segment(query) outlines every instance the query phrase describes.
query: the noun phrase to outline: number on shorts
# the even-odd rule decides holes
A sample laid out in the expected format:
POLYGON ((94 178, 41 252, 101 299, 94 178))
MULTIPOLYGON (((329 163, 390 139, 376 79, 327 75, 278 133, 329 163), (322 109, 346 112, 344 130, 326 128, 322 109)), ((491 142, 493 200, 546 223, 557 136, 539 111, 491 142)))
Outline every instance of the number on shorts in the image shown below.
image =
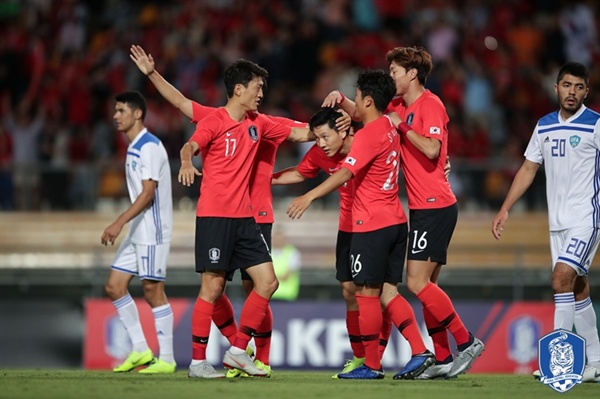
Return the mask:
POLYGON ((355 260, 354 255, 351 254, 351 272, 353 277, 354 277, 359 274, 362 269, 362 264, 359 259, 360 258, 360 254, 357 255, 355 260))
POLYGON ((419 238, 418 236, 419 232, 416 229, 414 232, 414 238, 412 242, 412 252, 414 253, 421 252, 427 248, 428 242, 426 238, 427 231, 423 232, 419 238))
POLYGON ((566 252, 569 254, 574 255, 580 259, 583 254, 584 249, 587 245, 587 243, 582 240, 575 238, 571 238, 571 242, 567 248, 566 252))

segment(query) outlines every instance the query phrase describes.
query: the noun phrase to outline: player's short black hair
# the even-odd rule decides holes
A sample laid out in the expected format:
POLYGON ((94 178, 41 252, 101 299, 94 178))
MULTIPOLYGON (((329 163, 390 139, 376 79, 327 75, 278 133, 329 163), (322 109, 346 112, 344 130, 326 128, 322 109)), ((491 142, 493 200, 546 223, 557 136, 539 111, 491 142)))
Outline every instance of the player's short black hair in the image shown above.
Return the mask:
POLYGON ((357 87, 361 92, 363 98, 368 96, 373 99, 376 109, 381 112, 384 112, 396 93, 396 89, 394 81, 390 74, 382 70, 367 70, 360 73, 357 80, 357 87))
POLYGON ((264 84, 263 89, 266 89, 268 74, 267 70, 261 67, 254 62, 243 59, 239 59, 226 68, 224 75, 224 82, 226 89, 228 99, 233 96, 234 89, 237 84, 241 84, 245 87, 248 87, 249 82, 256 77, 262 78, 264 84))
POLYGON ((115 101, 124 103, 128 105, 132 110, 140 109, 142 112, 142 120, 143 122, 145 117, 147 108, 146 101, 144 97, 140 92, 136 91, 132 91, 128 92, 124 92, 119 94, 115 96, 115 101))
POLYGON ((566 62, 561 68, 558 73, 556 82, 557 84, 563 79, 566 74, 569 74, 576 77, 582 78, 587 86, 589 85, 589 73, 585 65, 577 62, 566 62))
POLYGON ((328 127, 335 130, 336 132, 340 132, 336 126, 336 120, 341 117, 342 117, 342 113, 337 110, 337 109, 329 107, 323 107, 315 113, 311 118, 309 122, 309 126, 310 130, 314 130, 316 127, 321 126, 327 124, 328 127))

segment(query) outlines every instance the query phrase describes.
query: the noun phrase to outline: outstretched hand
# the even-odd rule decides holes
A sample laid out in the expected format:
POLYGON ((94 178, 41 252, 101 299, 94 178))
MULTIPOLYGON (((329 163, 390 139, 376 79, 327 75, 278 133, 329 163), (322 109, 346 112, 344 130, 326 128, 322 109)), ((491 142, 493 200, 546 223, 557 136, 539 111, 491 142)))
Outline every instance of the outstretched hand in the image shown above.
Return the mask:
POLYGON ((286 210, 286 214, 292 219, 300 219, 300 218, 312 203, 312 199, 305 194, 305 195, 296 198, 291 202, 286 210))
POLYGON ((190 163, 188 164, 182 164, 179 171, 178 178, 178 182, 186 186, 191 186, 194 182, 195 176, 199 176, 203 175, 190 163))
POLYGON ((143 73, 147 76, 151 74, 155 71, 155 63, 152 56, 149 54, 147 55, 142 47, 138 45, 132 45, 130 49, 130 57, 134 62, 140 70, 143 73))

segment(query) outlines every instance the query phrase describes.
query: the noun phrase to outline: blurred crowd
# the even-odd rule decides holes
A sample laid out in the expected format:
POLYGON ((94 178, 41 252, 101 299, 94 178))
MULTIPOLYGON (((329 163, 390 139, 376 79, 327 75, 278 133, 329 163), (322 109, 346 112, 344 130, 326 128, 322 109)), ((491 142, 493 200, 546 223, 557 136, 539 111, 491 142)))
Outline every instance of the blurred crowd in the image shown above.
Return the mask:
MULTIPOLYGON (((362 68, 387 68, 385 53, 394 46, 424 46, 432 55, 435 64, 426 86, 443 99, 450 117, 451 182, 462 206, 483 209, 497 208, 523 158, 523 152, 538 118, 558 108, 553 88, 559 66, 567 60, 582 62, 591 69, 591 89, 585 105, 600 112, 600 49, 597 30, 600 2, 571 0, 214 0, 145 1, 137 0, 8 0, 0 5, 0 209, 96 209, 99 198, 125 198, 123 166, 127 140, 113 128, 114 95, 125 90, 140 90, 148 99, 147 127, 162 139, 172 160, 173 174, 179 170, 179 150, 195 127, 163 99, 128 57, 131 44, 138 44, 152 54, 162 75, 185 95, 205 105, 220 106, 226 102, 221 73, 228 64, 241 57, 255 61, 269 71, 268 90, 260 111, 307 122, 329 92, 336 88, 353 99, 355 78, 362 68)), ((308 146, 284 145, 278 153, 277 169, 299 162, 308 146)), ((541 173, 526 200, 528 209, 544 208, 544 183, 541 173)), ((174 183, 175 200, 198 197, 198 187, 184 188, 174 183)), ((297 195, 307 187, 277 188, 276 196, 297 195)))

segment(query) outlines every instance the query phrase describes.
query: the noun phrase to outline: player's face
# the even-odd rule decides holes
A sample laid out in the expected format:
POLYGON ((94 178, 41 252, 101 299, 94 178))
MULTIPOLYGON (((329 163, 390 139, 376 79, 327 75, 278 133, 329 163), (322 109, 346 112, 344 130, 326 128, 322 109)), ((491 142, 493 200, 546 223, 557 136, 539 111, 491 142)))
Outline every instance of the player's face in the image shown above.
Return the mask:
POLYGON ((313 131, 316 138, 315 141, 317 145, 321 148, 328 157, 332 157, 340 151, 344 142, 345 133, 337 133, 334 129, 330 128, 328 124, 323 124, 325 125, 317 126, 313 131))
POLYGON ((125 103, 121 102, 117 102, 115 106, 115 112, 113 118, 115 125, 118 131, 122 132, 126 132, 130 130, 134 125, 136 121, 135 115, 133 110, 125 103))
POLYGON ((561 110, 564 110, 568 115, 572 115, 578 111, 582 105, 584 100, 588 93, 589 89, 583 78, 573 76, 569 74, 565 74, 563 78, 555 86, 555 90, 557 94, 559 103, 561 110))
POLYGON ((396 89, 396 95, 400 96, 404 94, 407 90, 408 86, 410 82, 410 77, 407 73, 408 71, 402 66, 393 61, 389 67, 390 75, 393 79, 395 83, 396 89))
POLYGON ((257 111, 259 105, 262 100, 263 96, 263 92, 264 82, 262 78, 258 77, 254 77, 248 84, 248 87, 244 87, 241 84, 242 90, 240 100, 241 104, 246 107, 248 111, 257 111))
POLYGON ((364 100, 362 94, 362 92, 357 87, 356 91, 355 102, 355 108, 353 118, 358 120, 362 120, 362 116, 364 113, 365 108, 364 104, 364 100))

